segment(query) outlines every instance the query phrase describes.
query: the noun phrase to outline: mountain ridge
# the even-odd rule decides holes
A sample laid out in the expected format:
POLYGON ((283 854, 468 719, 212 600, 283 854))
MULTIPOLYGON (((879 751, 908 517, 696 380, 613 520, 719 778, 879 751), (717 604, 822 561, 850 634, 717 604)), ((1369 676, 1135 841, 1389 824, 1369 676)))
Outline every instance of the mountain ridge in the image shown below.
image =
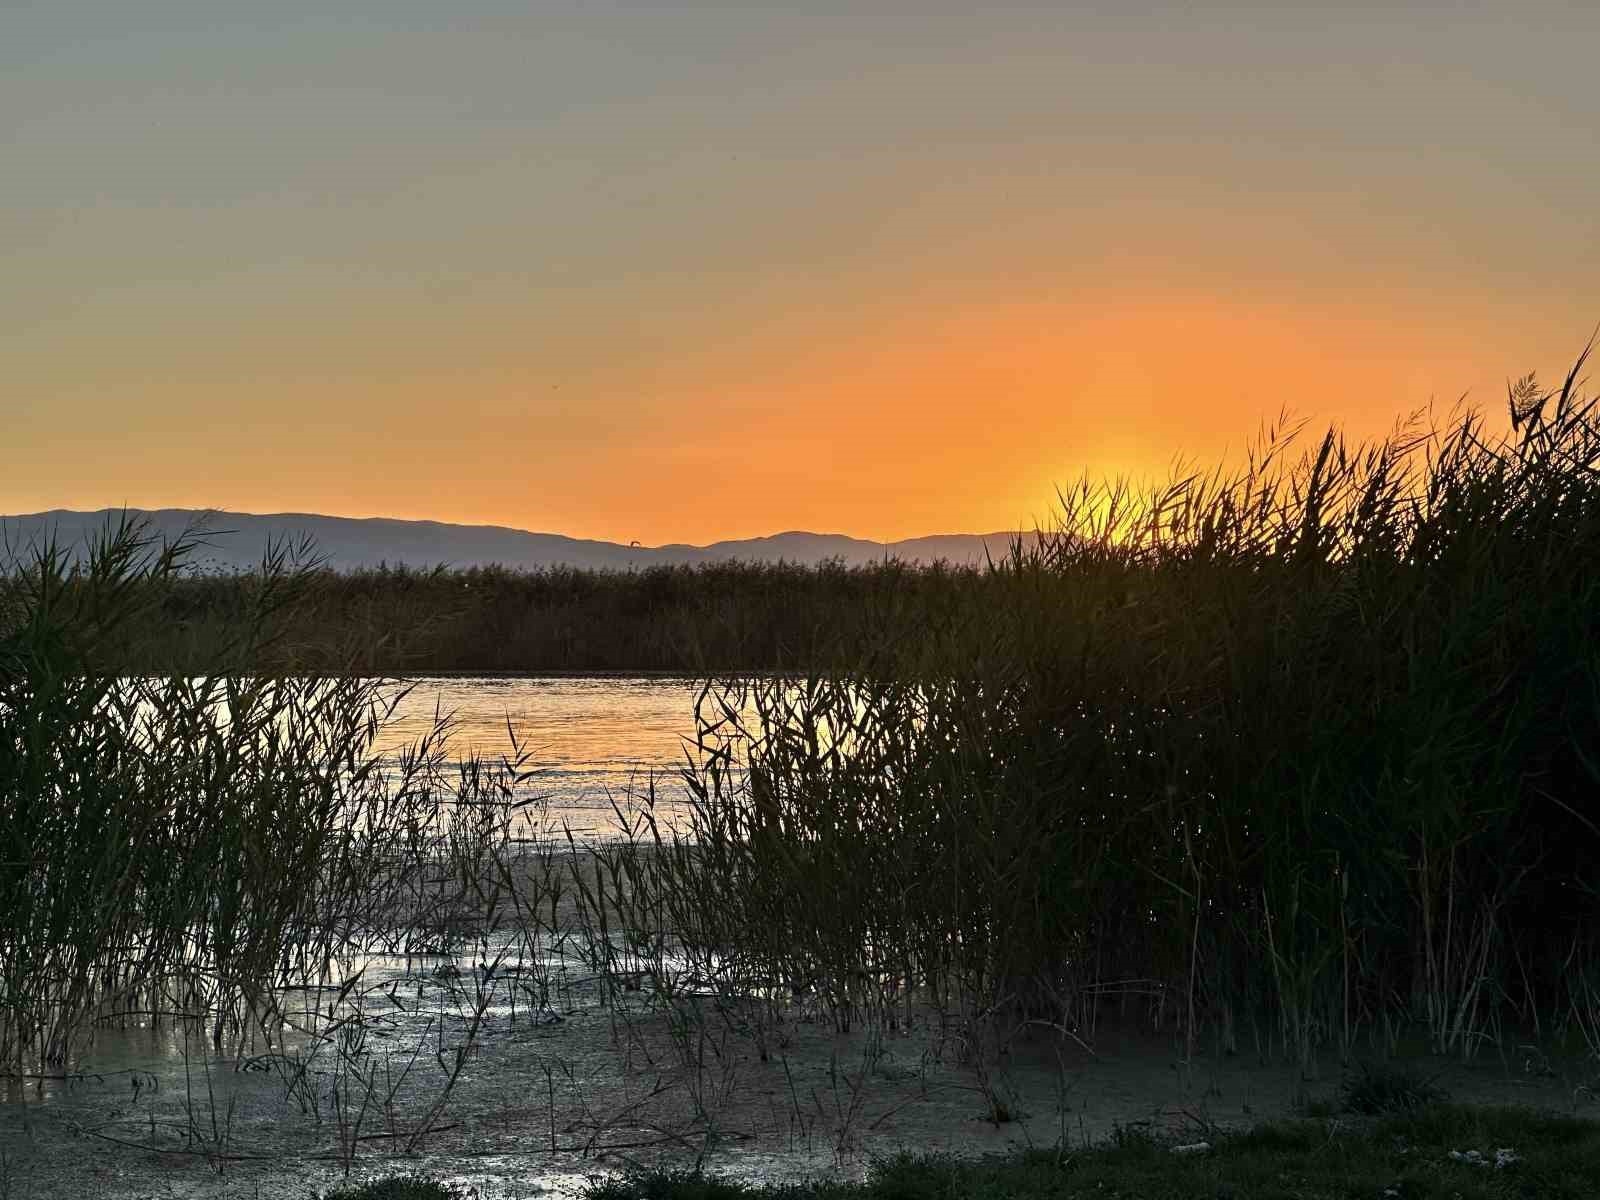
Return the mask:
POLYGON ((499 526, 381 517, 341 517, 310 513, 255 514, 224 510, 107 508, 95 510, 52 509, 30 514, 0 515, 0 561, 22 555, 53 537, 59 547, 77 553, 124 515, 147 521, 150 534, 169 541, 199 528, 202 540, 190 561, 193 569, 225 572, 247 570, 258 564, 270 542, 309 537, 320 562, 337 571, 348 571, 385 565, 417 568, 495 566, 529 570, 559 567, 618 570, 731 561, 806 564, 839 560, 852 567, 889 560, 928 564, 976 565, 1008 553, 1014 539, 1033 540, 1033 533, 936 534, 884 543, 843 534, 790 530, 754 538, 726 539, 701 546, 685 543, 642 546, 499 526))

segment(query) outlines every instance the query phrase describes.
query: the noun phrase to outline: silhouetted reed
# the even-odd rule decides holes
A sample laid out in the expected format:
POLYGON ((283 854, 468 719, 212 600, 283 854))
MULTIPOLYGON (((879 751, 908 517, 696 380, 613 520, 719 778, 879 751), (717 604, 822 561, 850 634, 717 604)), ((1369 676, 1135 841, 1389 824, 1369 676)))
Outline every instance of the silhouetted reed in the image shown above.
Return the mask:
POLYGON ((119 658, 148 623, 188 545, 156 546, 127 521, 108 530, 81 560, 48 543, 11 565, 0 611, 0 1010, 0 1073, 67 1062, 97 1023, 125 1021, 198 1025, 219 1048, 225 1033, 259 1033, 270 1045, 283 1023, 278 1003, 284 986, 325 979, 335 956, 459 918, 491 919, 517 845, 512 826, 523 806, 517 761, 450 760, 443 722, 396 760, 373 755, 372 740, 399 691, 380 680, 261 669, 281 645, 282 617, 294 609, 310 580, 288 547, 274 547, 241 596, 241 614, 198 675, 122 675, 119 658))
POLYGON ((1424 1031, 1435 1049, 1470 1054, 1509 1022, 1549 1030, 1593 1009, 1583 989, 1600 960, 1600 820, 1593 805, 1600 765, 1600 421, 1574 370, 1554 393, 1526 378, 1511 391, 1512 433, 1490 440, 1477 414, 1353 448, 1334 432, 1297 454, 1295 429, 1269 429, 1238 473, 1185 474, 1150 495, 1086 482, 1062 494, 1061 525, 970 582, 962 600, 911 630, 869 612, 851 629, 881 628, 848 666, 790 679, 724 679, 704 694, 692 835, 649 861, 675 927, 704 971, 820 991, 841 1018, 915 988, 933 994, 992 1047, 1030 1026, 1084 1035, 1118 1012, 1219 1049, 1285 1053, 1310 1072, 1322 1047, 1348 1052, 1357 1037, 1390 1047, 1408 1027, 1424 1031))

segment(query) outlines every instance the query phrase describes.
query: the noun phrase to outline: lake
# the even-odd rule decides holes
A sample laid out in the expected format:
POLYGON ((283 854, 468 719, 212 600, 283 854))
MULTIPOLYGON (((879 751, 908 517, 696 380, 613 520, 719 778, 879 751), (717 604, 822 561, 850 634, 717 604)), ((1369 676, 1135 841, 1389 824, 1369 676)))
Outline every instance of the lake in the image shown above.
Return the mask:
POLYGON ((453 758, 472 748, 492 758, 509 753, 508 720, 528 757, 523 768, 533 772, 528 793, 548 798, 548 817, 586 836, 605 836, 615 825, 610 802, 655 781, 659 810, 671 819, 681 816, 686 792, 677 772, 686 764, 685 747, 694 747, 696 699, 702 684, 695 679, 639 676, 471 677, 452 676, 416 678, 380 735, 378 751, 388 755, 431 729, 436 713, 451 716, 453 758))

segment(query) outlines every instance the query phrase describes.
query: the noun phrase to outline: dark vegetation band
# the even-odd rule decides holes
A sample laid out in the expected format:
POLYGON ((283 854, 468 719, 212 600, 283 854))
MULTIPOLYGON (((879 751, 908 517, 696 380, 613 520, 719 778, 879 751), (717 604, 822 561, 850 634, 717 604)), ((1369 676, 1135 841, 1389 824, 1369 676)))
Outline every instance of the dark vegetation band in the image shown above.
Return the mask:
MULTIPOLYGON (((944 609, 972 605, 986 582, 978 569, 893 563, 869 566, 731 563, 660 566, 637 570, 382 567, 343 572, 313 567, 297 572, 293 601, 274 616, 272 638, 255 646, 261 667, 302 671, 407 674, 439 672, 666 672, 686 674, 781 671, 841 665, 881 638, 887 614, 921 624, 944 609)), ((139 672, 182 671, 211 660, 256 619, 268 570, 230 575, 171 575, 148 581, 149 601, 114 649, 119 668, 139 672)))

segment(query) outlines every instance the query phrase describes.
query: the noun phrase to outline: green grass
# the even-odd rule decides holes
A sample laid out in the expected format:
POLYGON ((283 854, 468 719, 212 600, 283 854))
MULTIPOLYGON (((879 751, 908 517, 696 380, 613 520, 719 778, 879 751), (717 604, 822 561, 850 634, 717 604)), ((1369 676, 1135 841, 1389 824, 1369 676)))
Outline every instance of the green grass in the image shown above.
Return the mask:
POLYGON ((975 1160, 905 1155, 876 1164, 863 1184, 823 1183, 765 1188, 688 1174, 654 1174, 599 1183, 589 1192, 591 1200, 949 1200, 1049 1200, 1070 1197, 1140 1200, 1349 1200, 1353 1197, 1454 1200, 1525 1197, 1571 1200, 1600 1194, 1600 1123, 1521 1110, 1438 1106, 1423 1113, 1366 1120, 1284 1121, 1214 1138, 1209 1151, 1175 1155, 1171 1144, 1136 1136, 1084 1150, 1037 1152, 975 1160), (1518 1161, 1502 1169, 1452 1160, 1449 1152, 1477 1150, 1491 1161, 1501 1148, 1515 1149, 1518 1161))
POLYGON ((414 1175, 390 1177, 367 1183, 337 1188, 322 1194, 321 1200, 465 1200, 466 1192, 431 1178, 414 1175))

